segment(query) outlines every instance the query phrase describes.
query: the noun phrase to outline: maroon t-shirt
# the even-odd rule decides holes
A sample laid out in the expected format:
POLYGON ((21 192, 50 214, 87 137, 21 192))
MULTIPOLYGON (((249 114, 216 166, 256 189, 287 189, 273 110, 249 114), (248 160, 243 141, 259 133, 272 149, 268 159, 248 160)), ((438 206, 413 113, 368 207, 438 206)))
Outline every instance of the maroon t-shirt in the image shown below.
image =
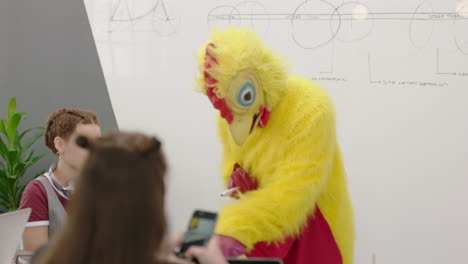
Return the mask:
MULTIPOLYGON (((48 202, 47 195, 46 191, 42 183, 38 181, 31 181, 27 186, 24 191, 21 200, 19 209, 30 208, 32 211, 27 224, 26 227, 43 226, 48 226, 49 224, 48 202)), ((56 195, 65 209, 68 201, 57 189, 53 188, 56 195)), ((44 174, 39 177, 46 177, 44 174)))

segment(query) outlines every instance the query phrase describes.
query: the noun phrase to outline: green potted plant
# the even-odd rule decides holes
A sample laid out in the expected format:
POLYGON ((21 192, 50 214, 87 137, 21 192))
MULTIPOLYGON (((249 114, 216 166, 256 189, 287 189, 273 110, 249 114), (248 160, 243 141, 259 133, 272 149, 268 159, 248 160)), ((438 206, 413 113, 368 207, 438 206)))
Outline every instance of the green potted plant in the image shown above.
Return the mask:
POLYGON ((25 175, 28 169, 44 157, 50 153, 44 153, 39 155, 35 155, 35 151, 31 149, 32 145, 43 136, 44 131, 44 127, 34 127, 20 132, 18 129, 21 120, 27 117, 27 113, 18 113, 16 108, 16 98, 12 98, 8 105, 6 118, 0 120, 0 212, 11 211, 18 209, 22 194, 26 186, 32 179, 26 179, 25 175))

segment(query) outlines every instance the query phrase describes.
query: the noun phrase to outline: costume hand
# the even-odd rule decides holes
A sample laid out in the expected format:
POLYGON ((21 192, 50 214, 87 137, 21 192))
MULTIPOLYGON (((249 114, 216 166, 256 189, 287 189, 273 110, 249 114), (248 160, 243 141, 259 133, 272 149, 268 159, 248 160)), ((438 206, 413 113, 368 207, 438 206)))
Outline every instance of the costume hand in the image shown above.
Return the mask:
POLYGON ((226 258, 233 258, 238 257, 247 253, 247 249, 242 243, 231 237, 222 235, 217 235, 217 236, 219 240, 219 246, 221 250, 221 251, 226 258))
POLYGON ((228 189, 234 188, 238 187, 238 191, 231 194, 231 197, 238 198, 238 192, 243 193, 250 191, 255 190, 258 188, 258 184, 256 180, 247 172, 236 163, 234 166, 233 171, 230 178, 228 182, 228 189))

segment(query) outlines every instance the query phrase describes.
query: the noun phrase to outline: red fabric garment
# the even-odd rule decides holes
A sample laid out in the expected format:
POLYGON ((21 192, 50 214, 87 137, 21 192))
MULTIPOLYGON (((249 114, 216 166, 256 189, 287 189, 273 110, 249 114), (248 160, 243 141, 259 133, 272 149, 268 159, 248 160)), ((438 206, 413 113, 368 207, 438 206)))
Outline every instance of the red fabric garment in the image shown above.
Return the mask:
MULTIPOLYGON (((263 258, 277 258, 282 259, 284 264, 342 264, 342 259, 341 255, 328 223, 317 206, 313 215, 309 216, 306 226, 299 237, 287 237, 283 243, 272 243, 268 244, 264 242, 260 242, 255 245, 253 250, 248 255, 248 257, 263 258)), ((238 187, 240 192, 243 193, 258 189, 258 184, 249 172, 244 171, 240 165, 236 163, 233 168, 232 174, 228 183, 228 188, 238 187)))
POLYGON ((290 237, 283 242, 276 245, 272 242, 269 246, 266 242, 260 242, 255 245, 253 250, 248 255, 248 257, 263 258, 277 258, 282 259, 284 264, 342 264, 342 257, 329 226, 326 220, 323 216, 319 208, 316 208, 314 214, 309 217, 306 227, 298 238, 290 237))
MULTIPOLYGON (((44 187, 41 182, 37 181, 31 181, 27 186, 24 191, 21 199, 19 209, 30 208, 32 209, 28 222, 29 223, 49 221, 48 201, 46 191, 44 187)), ((61 196, 54 188, 54 191, 61 203, 66 208, 68 200, 61 196)), ((39 177, 45 177, 43 174, 39 177)))

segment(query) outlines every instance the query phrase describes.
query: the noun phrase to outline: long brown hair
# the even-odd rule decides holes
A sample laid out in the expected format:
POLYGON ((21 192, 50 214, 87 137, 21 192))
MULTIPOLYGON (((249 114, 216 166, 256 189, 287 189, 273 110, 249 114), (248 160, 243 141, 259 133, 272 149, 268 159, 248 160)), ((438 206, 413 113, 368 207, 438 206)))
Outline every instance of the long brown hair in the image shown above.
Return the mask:
POLYGON ((78 137, 77 144, 90 150, 90 153, 70 204, 67 222, 55 241, 52 242, 50 249, 45 252, 39 263, 48 264, 105 264, 156 263, 155 256, 161 249, 166 227, 164 204, 164 175, 166 171, 166 164, 157 139, 140 134, 113 132, 93 142, 84 137, 78 137))

